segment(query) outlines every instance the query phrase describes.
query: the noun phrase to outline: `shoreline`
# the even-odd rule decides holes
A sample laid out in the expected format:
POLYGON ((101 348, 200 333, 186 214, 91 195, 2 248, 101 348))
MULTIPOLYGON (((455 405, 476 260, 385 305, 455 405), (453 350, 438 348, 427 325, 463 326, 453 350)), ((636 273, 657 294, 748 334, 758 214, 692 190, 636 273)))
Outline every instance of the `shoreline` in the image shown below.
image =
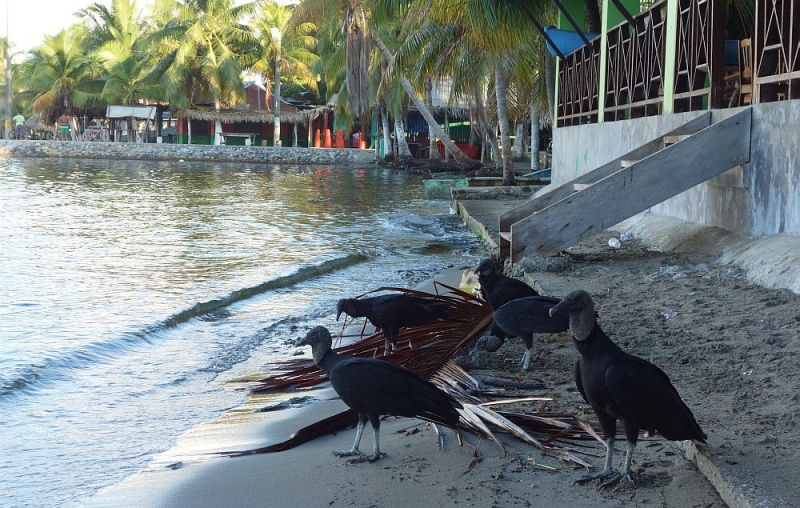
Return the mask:
POLYGON ((39 140, 0 140, 0 157, 73 158, 110 159, 168 161, 205 161, 251 163, 312 165, 319 164, 376 164, 376 154, 374 150, 351 148, 339 149, 329 148, 281 147, 232 146, 220 145, 219 146, 157 143, 131 143, 39 140))
MULTIPOLYGON (((576 490, 572 483, 586 472, 561 462, 514 438, 501 435, 507 454, 491 441, 477 442, 474 435, 464 434, 466 445, 460 447, 451 430, 443 429, 445 448, 439 451, 435 432, 423 421, 405 418, 386 418, 381 425, 381 445, 388 456, 373 464, 350 464, 330 451, 350 448, 355 430, 347 429, 323 436, 286 451, 235 457, 213 455, 221 451, 250 450, 281 441, 299 428, 341 411, 345 407, 328 385, 309 390, 250 396, 245 404, 178 437, 175 447, 160 455, 145 469, 79 503, 82 507, 141 506, 201 507, 226 505, 244 507, 270 505, 272 501, 291 507, 351 505, 362 506, 429 505, 476 506, 550 505, 564 502, 564 492, 571 492, 569 506, 580 508, 620 506, 620 495, 599 495, 593 488, 576 490), (261 413, 258 408, 299 397, 312 397, 311 402, 300 400, 279 411, 261 413), (470 445, 479 446, 477 456, 470 445)), ((658 488, 669 498, 681 499, 665 506, 707 505, 723 506, 712 486, 695 470, 690 461, 680 455, 672 457, 674 482, 658 488)), ((448 268, 414 289, 430 290, 433 280, 458 287, 462 270, 448 268)), ((602 453, 596 442, 585 458, 591 462, 600 462, 602 453)), ((649 461, 663 460, 658 453, 644 451, 649 461)), ((369 447, 371 429, 366 430, 361 446, 369 447)), ((625 498, 637 490, 622 490, 625 498)), ((651 489, 645 489, 641 495, 652 495, 651 489)))
MULTIPOLYGON (((659 438, 641 440, 634 461, 646 480, 637 486, 622 485, 607 491, 572 485, 586 472, 563 465, 515 439, 503 439, 510 452, 505 456, 494 443, 482 442, 478 459, 468 446, 459 447, 447 430, 445 451, 438 451, 432 429, 415 419, 389 418, 382 423, 382 448, 390 455, 375 464, 348 465, 345 460, 331 455, 331 450, 348 448, 353 440, 352 428, 324 436, 284 452, 230 458, 201 455, 206 452, 253 449, 284 438, 302 425, 338 411, 343 407, 329 389, 269 395, 270 404, 300 395, 314 397, 313 403, 301 402, 281 411, 262 414, 253 410, 267 399, 248 402, 217 421, 208 422, 180 436, 175 447, 157 457, 147 469, 100 491, 79 505, 90 507, 129 505, 142 506, 262 506, 275 499, 288 506, 383 505, 406 504, 412 506, 448 505, 487 506, 539 505, 564 503, 566 492, 571 506, 582 508, 656 502, 665 507, 701 506, 718 507, 793 506, 791 493, 781 490, 788 480, 787 472, 768 479, 760 473, 764 458, 757 462, 759 442, 772 443, 772 437, 764 437, 749 423, 725 422, 731 416, 717 415, 716 410, 699 408, 709 401, 686 388, 686 377, 674 371, 681 363, 658 362, 669 372, 710 436, 709 446, 668 442, 659 438), (742 433, 752 433, 752 443, 737 445, 731 432, 742 433), (746 455, 753 464, 747 467, 737 457, 746 455)), ((600 296, 615 286, 606 271, 621 271, 622 281, 632 277, 623 264, 642 254, 644 264, 652 257, 696 256, 702 250, 698 267, 703 271, 709 257, 717 265, 719 252, 710 247, 725 244, 711 234, 705 241, 676 241, 681 254, 660 254, 638 248, 639 239, 617 250, 607 247, 604 235, 576 248, 576 256, 603 257, 601 273, 589 263, 577 273, 526 272, 527 281, 546 294, 564 294, 579 285, 600 296)), ((555 402, 576 400, 569 367, 563 366, 526 374, 544 378, 557 394, 555 402)), ((569 366, 574 359, 574 350, 562 337, 543 340, 534 362, 553 355, 562 356, 569 366)), ((514 343, 500 349, 508 365, 517 360, 522 345, 514 343)), ((617 323, 614 307, 600 298, 604 323, 617 323)), ((597 467, 602 463, 602 448, 596 445, 586 458, 597 467)), ((660 238, 658 228, 651 224, 644 230, 660 238)), ((684 358, 687 353, 665 352, 670 357, 684 358)), ((580 416, 594 422, 591 411, 580 416)), ((630 304, 622 303, 623 311, 632 312, 630 304)), ((510 375, 508 367, 501 369, 501 374, 510 375)), ((711 340, 714 332, 701 332, 711 340)), ((769 295, 776 290, 758 290, 769 295)), ((746 298, 754 296, 747 292, 739 296, 746 298)), ((364 440, 371 439, 367 428, 364 440)))
MULTIPOLYGON (((784 234, 755 238, 749 238, 718 228, 684 221, 680 219, 643 212, 609 228, 596 236, 606 239, 626 232, 653 250, 666 253, 687 253, 703 251, 715 256, 720 265, 731 265, 745 270, 749 280, 765 287, 773 289, 786 289, 800 295, 800 236, 784 234)), ((486 250, 496 255, 498 248, 496 240, 499 236, 499 215, 511 210, 523 199, 455 199, 452 207, 470 230, 480 238, 486 250)), ((525 259, 520 265, 525 266, 525 259)))
MULTIPOLYGON (((433 434, 425 424, 413 419, 387 419, 382 426, 383 448, 391 455, 375 464, 348 465, 329 451, 348 448, 352 441, 352 429, 327 435, 289 451, 235 458, 209 457, 204 453, 235 449, 250 449, 269 444, 266 440, 278 436, 279 441, 301 426, 296 423, 341 410, 341 402, 330 400, 331 392, 313 391, 315 402, 264 415, 255 413, 247 404, 230 412, 220 421, 207 422, 179 437, 176 446, 155 458, 148 468, 111 487, 104 488, 78 506, 262 506, 273 498, 290 506, 409 504, 415 506, 467 504, 472 506, 562 503, 568 491, 570 506, 614 506, 658 501, 663 506, 794 506, 776 491, 766 487, 761 474, 748 469, 743 476, 735 447, 715 436, 709 446, 682 448, 658 439, 641 447, 658 447, 655 452, 637 449, 637 461, 657 471, 645 485, 602 493, 590 487, 579 490, 571 484, 585 473, 556 464, 516 440, 508 443, 513 453, 505 456, 491 443, 482 443, 479 462, 468 447, 459 447, 450 436, 444 453, 436 449, 433 434), (556 471, 546 472, 537 465, 556 467, 556 471), (317 481, 311 485, 304 484, 306 477, 317 481)), ((759 239, 741 239, 717 229, 648 214, 620 223, 592 241, 594 252, 609 256, 599 267, 611 268, 616 255, 622 261, 633 248, 633 243, 615 251, 604 245, 609 233, 631 231, 637 242, 665 253, 664 258, 694 255, 701 251, 716 266, 747 262, 747 253, 755 259, 764 256, 746 275, 762 286, 765 274, 786 285, 794 279, 786 267, 797 270, 796 251, 791 249, 793 238, 778 238, 784 248, 775 248, 774 238, 759 246, 759 239)), ((585 284, 594 278, 534 273, 528 279, 549 294, 563 294, 575 284, 585 284)), ((718 435, 725 424, 722 416, 703 414, 713 433, 718 435)), ((753 442, 771 444, 774 437, 753 435, 753 442)), ((475 220, 488 232, 497 219, 475 220)), ((591 292, 611 291, 598 283, 588 283, 591 292)), ((742 455, 755 460, 755 451, 748 449, 742 455)), ((564 348, 555 341, 549 341, 546 348, 564 348)), ((275 399, 290 398, 298 393, 277 395, 275 399)), ((600 457, 589 461, 599 465, 600 457)), ((513 206, 508 201, 497 206, 513 206)))
MULTIPOLYGON (((355 430, 347 429, 320 437, 286 451, 229 457, 224 453, 251 450, 282 442, 299 429, 347 409, 328 384, 313 389, 284 392, 249 393, 243 404, 226 412, 220 417, 197 426, 178 437, 173 447, 155 457, 147 468, 78 502, 75 506, 87 507, 146 506, 262 506, 270 497, 288 506, 322 506, 320 489, 336 483, 319 482, 310 488, 300 488, 298 481, 309 474, 305 466, 309 466, 310 476, 318 479, 327 477, 331 468, 346 470, 353 483, 365 473, 382 472, 388 469, 405 469, 409 459, 402 456, 412 447, 424 455, 439 455, 440 470, 454 458, 447 452, 455 453, 465 473, 474 459, 471 446, 458 446, 454 432, 444 428, 445 452, 438 450, 436 434, 424 421, 406 418, 387 418, 381 424, 382 449, 390 455, 375 464, 348 465, 345 459, 333 456, 330 450, 350 448, 355 430), (277 410, 264 410, 275 405, 282 406, 277 410), (369 471, 359 471, 364 466, 369 471)), ((416 290, 433 291, 434 281, 456 287, 460 286, 462 270, 450 267, 415 286, 416 290)), ((496 444, 486 441, 479 447, 484 458, 504 461, 503 453, 496 444)), ((411 506, 421 505, 429 494, 407 498, 411 506)), ((361 448, 368 449, 372 430, 367 428, 361 448)), ((449 483, 456 484, 461 474, 452 469, 449 483)), ((354 335, 361 331, 360 325, 350 330, 354 335)), ((393 492, 395 497, 405 497, 401 492, 393 492)), ((474 435, 465 440, 474 442, 474 435)))
MULTIPOLYGON (((639 245, 650 251, 674 260, 700 258, 705 261, 697 266, 702 272, 710 268, 725 278, 744 278, 770 295, 765 298, 783 298, 783 290, 795 294, 787 300, 794 301, 800 293, 800 237, 789 235, 776 235, 760 238, 747 238, 724 230, 645 212, 623 221, 583 244, 595 244, 595 252, 605 249, 612 260, 615 254, 624 257, 639 245), (617 250, 604 245, 607 238, 618 237, 627 232, 635 241, 617 250)), ((690 442, 670 443, 676 451, 690 460, 711 483, 729 507, 786 507, 797 506, 788 499, 795 498, 785 487, 793 483, 781 473, 778 480, 768 479, 761 472, 741 471, 738 460, 710 446, 700 446, 690 442)), ((453 205, 470 229, 481 238, 488 251, 497 250, 495 239, 499 233, 496 217, 514 207, 514 202, 460 200, 453 205)), ((569 274, 534 270, 523 274, 527 282, 543 294, 565 294, 575 288, 570 282, 569 274)), ((763 355, 769 357, 772 348, 757 341, 753 347, 764 347, 763 355)), ((797 412, 797 404, 788 404, 783 408, 788 415, 797 412)), ((598 285, 590 284, 590 292, 613 291, 598 285)), ((679 280, 687 275, 677 272, 666 274, 679 280)), ((739 450, 738 455, 752 457, 753 451, 739 450)), ((737 361, 726 357, 725 361, 735 370, 737 361)), ((772 437, 760 437, 754 431, 753 440, 768 440, 772 437)), ((730 327, 723 316, 719 329, 730 327)), ((585 246, 581 244, 573 249, 580 252, 585 246)), ((538 267, 541 263, 535 261, 527 266, 538 267)), ((733 285, 734 290, 741 289, 738 283, 733 285)), ((673 269, 668 264, 660 269, 673 269)), ((794 354, 781 351, 777 355, 794 354)), ((735 315, 742 309, 736 309, 731 313, 735 315)), ((793 325, 781 325, 784 330, 793 325)), ((528 259, 521 262, 524 267, 528 259)))

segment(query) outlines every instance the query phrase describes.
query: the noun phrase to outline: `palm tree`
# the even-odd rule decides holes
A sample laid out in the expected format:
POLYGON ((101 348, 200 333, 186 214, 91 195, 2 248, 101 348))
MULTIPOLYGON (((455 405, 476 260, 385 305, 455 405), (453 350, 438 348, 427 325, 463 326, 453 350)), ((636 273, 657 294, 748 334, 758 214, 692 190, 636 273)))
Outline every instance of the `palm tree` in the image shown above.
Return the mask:
MULTIPOLYGON (((388 36, 378 36, 375 27, 371 25, 375 17, 373 8, 382 7, 382 2, 375 0, 341 0, 335 3, 328 0, 305 0, 298 8, 296 16, 299 21, 316 20, 318 25, 324 27, 324 20, 339 19, 343 43, 334 47, 335 51, 345 55, 347 72, 345 78, 346 86, 339 88, 332 86, 328 90, 339 90, 339 101, 346 100, 348 117, 353 118, 361 118, 365 126, 370 102, 377 103, 381 100, 369 94, 368 83, 369 69, 370 41, 378 48, 380 57, 388 64, 387 70, 392 68, 394 56, 387 46, 388 36)), ((464 155, 439 126, 433 115, 425 105, 411 82, 400 72, 391 72, 387 79, 397 79, 410 99, 428 123, 432 134, 440 138, 459 166, 470 169, 480 166, 477 162, 464 155)), ((378 20, 384 22, 393 17, 384 14, 378 20)), ((373 67, 378 64, 373 61, 373 67)))
MULTIPOLYGON (((430 3, 430 9, 425 9, 402 0, 382 0, 394 4, 405 4, 410 10, 409 17, 426 20, 414 34, 407 39, 406 45, 400 52, 401 65, 416 58, 415 74, 417 78, 431 75, 452 77, 455 93, 474 95, 480 122, 495 154, 496 149, 489 117, 495 117, 500 131, 502 152, 495 160, 503 165, 504 185, 514 185, 513 162, 511 152, 508 100, 509 86, 515 84, 520 67, 519 54, 534 50, 544 52, 544 47, 536 37, 530 37, 526 19, 514 4, 489 0, 457 4, 454 0, 440 0, 430 3), (495 108, 483 109, 484 86, 490 84, 487 95, 495 97, 495 108), (518 48, 513 52, 508 52, 509 47, 518 48), (495 115, 484 114, 494 109, 495 115)), ((524 88, 517 87, 517 92, 523 92, 524 88)))
MULTIPOLYGON (((245 99, 241 75, 248 55, 256 53, 257 43, 251 31, 243 22, 245 18, 254 15, 258 4, 252 1, 234 7, 234 0, 187 0, 180 2, 164 0, 158 15, 163 24, 155 35, 156 41, 169 52, 158 64, 166 68, 161 81, 170 103, 180 110, 186 110, 200 97, 209 97, 216 111, 220 111, 222 101, 234 105, 245 99), (165 18, 169 13, 172 9, 172 18, 165 18)), ((216 120, 214 144, 220 144, 221 121, 216 120)))
POLYGON ((136 104, 143 100, 161 100, 165 98, 158 80, 160 75, 154 71, 155 60, 147 41, 146 24, 138 15, 139 11, 136 0, 113 0, 110 9, 101 4, 96 3, 79 12, 89 25, 94 25, 86 39, 85 45, 99 48, 94 55, 102 69, 104 81, 100 97, 108 103, 136 104))
POLYGON ((265 84, 267 97, 271 93, 275 75, 275 57, 280 54, 280 75, 282 83, 295 84, 314 92, 318 92, 318 76, 313 69, 319 58, 315 51, 317 44, 316 34, 317 26, 312 22, 291 23, 291 17, 295 10, 295 6, 283 6, 269 1, 249 23, 254 32, 256 39, 260 42, 259 51, 255 56, 254 61, 248 64, 248 70, 260 76, 265 84), (281 35, 280 42, 273 40, 272 29, 277 29, 281 35))
MULTIPOLYGON (((530 36, 529 23, 517 5, 512 2, 494 2, 490 0, 478 0, 468 3, 469 7, 465 10, 463 19, 472 33, 476 35, 484 46, 486 56, 494 65, 494 80, 498 122, 501 138, 503 169, 503 185, 513 185, 515 180, 511 150, 508 104, 508 84, 512 81, 518 64, 513 57, 520 52, 508 52, 509 47, 520 47, 532 44, 536 47, 537 39, 530 36)), ((537 6, 527 6, 535 12, 547 13, 553 8, 545 2, 537 6)), ((538 45, 538 51, 545 52, 544 45, 538 45)))
POLYGON ((54 36, 46 36, 43 44, 33 49, 27 59, 21 64, 19 76, 24 88, 34 94, 32 105, 33 111, 41 116, 43 122, 50 123, 62 113, 72 116, 74 108, 89 105, 97 99, 96 86, 96 62, 83 51, 82 42, 87 30, 83 24, 77 24, 63 30, 54 36))
MULTIPOLYGON (((515 84, 520 65, 518 53, 531 51, 546 52, 539 36, 532 36, 529 23, 520 8, 513 2, 497 2, 493 0, 477 0, 466 3, 454 0, 432 0, 428 2, 413 2, 409 0, 375 0, 387 8, 402 12, 404 18, 415 20, 419 27, 406 41, 406 47, 399 50, 400 67, 407 68, 409 59, 416 58, 418 63, 411 75, 418 80, 431 76, 452 76, 455 93, 475 95, 475 104, 481 107, 484 85, 489 85, 487 96, 494 96, 495 108, 487 108, 486 120, 482 122, 490 143, 494 145, 487 119, 495 117, 500 131, 502 153, 497 161, 503 164, 504 185, 513 184, 514 180, 508 108, 508 89, 515 84), (494 109, 495 115, 488 114, 494 109)), ((526 6, 546 19, 552 16, 553 8, 546 1, 526 6)), ((525 89, 517 87, 517 92, 525 96, 525 89)), ((483 117, 483 110, 478 106, 479 118, 483 117)))
MULTIPOLYGON (((480 167, 480 163, 472 159, 463 153, 455 144, 440 126, 430 110, 425 105, 412 84, 404 74, 398 73, 396 76, 398 80, 415 106, 426 121, 432 134, 441 140, 445 148, 453 157, 457 165, 463 169, 471 170, 480 167)), ((388 63, 393 63, 394 56, 385 45, 380 37, 376 33, 373 37, 374 42, 388 63)))

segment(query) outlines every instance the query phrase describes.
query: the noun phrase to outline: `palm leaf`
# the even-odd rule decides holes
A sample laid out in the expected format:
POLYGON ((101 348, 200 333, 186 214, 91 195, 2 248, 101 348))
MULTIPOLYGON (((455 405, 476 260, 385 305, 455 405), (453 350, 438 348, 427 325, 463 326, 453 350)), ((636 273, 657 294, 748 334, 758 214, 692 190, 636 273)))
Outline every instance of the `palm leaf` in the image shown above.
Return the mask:
MULTIPOLYGON (((491 320, 491 309, 487 303, 458 289, 437 282, 434 286, 438 294, 433 294, 415 290, 390 287, 382 287, 368 293, 391 291, 443 301, 451 305, 447 320, 437 321, 424 326, 402 329, 398 338, 398 349, 382 359, 403 366, 428 380, 447 360, 470 345, 491 320)), ((286 371, 261 380, 250 391, 257 392, 305 388, 327 381, 327 376, 309 359, 291 359, 278 366, 278 370, 286 371)), ((339 354, 358 357, 374 357, 383 354, 385 343, 383 331, 376 331, 356 343, 333 349, 339 354)))
MULTIPOLYGON (((452 307, 447 319, 419 327, 401 330, 398 342, 398 349, 382 359, 404 366, 448 392, 462 404, 460 428, 493 441, 505 451, 505 447, 497 434, 504 433, 531 445, 548 455, 581 467, 591 467, 576 453, 591 453, 580 449, 588 447, 583 441, 595 439, 603 443, 597 432, 588 424, 569 414, 540 413, 504 411, 493 409, 501 406, 543 399, 537 398, 487 400, 475 394, 487 395, 478 382, 451 359, 472 344, 491 319, 491 309, 486 302, 460 290, 437 282, 434 286, 436 294, 401 288, 382 287, 370 292, 393 291, 445 301, 452 307)), ((327 376, 310 360, 291 359, 284 362, 278 367, 279 373, 261 380, 251 390, 255 392, 307 388, 327 381, 327 376)), ((257 449, 221 452, 225 456, 238 456, 283 451, 357 423, 357 415, 349 409, 299 429, 287 440, 257 449)), ((382 331, 376 331, 356 343, 334 349, 337 353, 350 356, 372 357, 383 353, 385 342, 382 331)))
POLYGON ((461 412, 462 420, 459 425, 476 434, 487 437, 505 449, 495 434, 496 431, 504 432, 537 448, 545 454, 583 467, 592 467, 574 454, 580 452, 575 441, 593 439, 603 442, 597 433, 587 431, 592 428, 588 423, 580 421, 572 415, 564 414, 544 414, 497 411, 491 408, 503 404, 520 403, 519 399, 500 401, 484 401, 473 394, 481 391, 480 383, 452 361, 448 361, 430 380, 441 389, 449 393, 465 406, 461 412), (498 429, 492 432, 491 428, 498 429))

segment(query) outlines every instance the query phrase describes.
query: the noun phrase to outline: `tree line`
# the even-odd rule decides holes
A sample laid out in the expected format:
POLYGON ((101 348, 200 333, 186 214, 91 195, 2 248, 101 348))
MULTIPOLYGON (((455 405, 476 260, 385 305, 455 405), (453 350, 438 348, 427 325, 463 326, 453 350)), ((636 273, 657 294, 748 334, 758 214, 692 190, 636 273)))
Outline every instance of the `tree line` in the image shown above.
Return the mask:
POLYGON ((436 119, 431 94, 435 84, 446 80, 449 85, 448 107, 467 113, 473 130, 491 148, 494 160, 503 162, 505 184, 513 183, 511 142, 512 126, 549 121, 554 99, 554 64, 541 35, 527 16, 532 13, 542 25, 554 24, 556 13, 550 0, 304 0, 288 6, 265 0, 238 2, 234 0, 155 0, 144 6, 137 0, 112 0, 109 7, 96 2, 76 13, 77 22, 50 36, 12 65, 13 110, 51 123, 62 114, 100 116, 107 105, 165 104, 176 114, 201 104, 233 109, 245 101, 244 79, 259 79, 270 94, 277 62, 284 97, 294 91, 314 92, 323 103, 336 96, 335 113, 352 127, 357 121, 370 126, 373 114, 380 118, 385 144, 391 146, 390 132, 394 132, 399 157, 412 155, 405 141, 404 119, 409 108, 416 108, 428 123, 433 156, 439 155, 433 144, 438 137, 459 167, 474 167, 477 163, 461 152, 436 119))

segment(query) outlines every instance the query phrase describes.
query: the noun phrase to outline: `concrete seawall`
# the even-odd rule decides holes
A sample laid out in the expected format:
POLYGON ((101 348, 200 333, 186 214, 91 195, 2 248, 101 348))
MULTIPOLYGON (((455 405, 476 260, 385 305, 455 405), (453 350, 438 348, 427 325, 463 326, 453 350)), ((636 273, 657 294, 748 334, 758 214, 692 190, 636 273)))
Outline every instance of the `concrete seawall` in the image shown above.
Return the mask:
POLYGON ((224 146, 172 144, 63 141, 27 140, 23 141, 0 140, 0 157, 47 157, 152 160, 210 160, 224 162, 237 162, 314 165, 325 164, 375 164, 376 155, 374 150, 289 147, 224 146))

